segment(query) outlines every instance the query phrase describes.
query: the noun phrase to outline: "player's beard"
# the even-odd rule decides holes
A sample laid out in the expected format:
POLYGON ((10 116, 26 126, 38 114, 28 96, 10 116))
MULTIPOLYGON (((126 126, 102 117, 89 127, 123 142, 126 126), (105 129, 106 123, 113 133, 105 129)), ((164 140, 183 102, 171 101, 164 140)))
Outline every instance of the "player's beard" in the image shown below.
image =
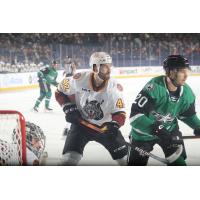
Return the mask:
POLYGON ((181 78, 183 79, 178 79, 178 77, 176 73, 175 76, 173 79, 171 78, 170 77, 171 81, 175 87, 179 87, 184 85, 186 80, 187 79, 181 78))
POLYGON ((178 72, 175 72, 173 77, 168 76, 170 77, 169 78, 174 86, 177 87, 183 86, 185 83, 185 79, 184 81, 180 81, 184 79, 182 78, 183 79, 178 78, 178 72))
POLYGON ((101 80, 105 81, 109 79, 110 79, 110 73, 104 74, 103 73, 99 71, 98 76, 101 80))
POLYGON ((172 79, 171 77, 170 79, 172 83, 175 87, 180 87, 182 85, 178 83, 176 78, 175 80, 174 78, 172 79))

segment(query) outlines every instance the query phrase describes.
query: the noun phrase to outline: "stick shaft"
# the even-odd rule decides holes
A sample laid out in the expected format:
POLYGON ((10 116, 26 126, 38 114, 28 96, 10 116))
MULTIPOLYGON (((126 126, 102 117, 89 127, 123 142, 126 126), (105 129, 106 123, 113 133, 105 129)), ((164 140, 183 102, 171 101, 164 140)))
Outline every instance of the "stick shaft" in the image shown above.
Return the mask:
MULTIPOLYGON (((165 164, 171 163, 167 160, 168 159, 162 158, 153 154, 142 149, 138 147, 136 147, 131 144, 127 142, 125 142, 125 146, 126 145, 132 148, 133 148, 140 153, 143 153, 145 155, 152 157, 152 158, 161 162, 165 164)), ((80 120, 79 123, 91 129, 103 134, 105 131, 105 129, 103 129, 92 124, 91 124, 88 122, 84 120, 80 120)))
POLYGON ((200 136, 194 136, 196 135, 192 136, 183 136, 180 138, 185 139, 200 139, 200 136))
POLYGON ((100 133, 104 133, 105 131, 105 130, 90 123, 84 120, 80 120, 79 122, 80 124, 85 126, 100 133))

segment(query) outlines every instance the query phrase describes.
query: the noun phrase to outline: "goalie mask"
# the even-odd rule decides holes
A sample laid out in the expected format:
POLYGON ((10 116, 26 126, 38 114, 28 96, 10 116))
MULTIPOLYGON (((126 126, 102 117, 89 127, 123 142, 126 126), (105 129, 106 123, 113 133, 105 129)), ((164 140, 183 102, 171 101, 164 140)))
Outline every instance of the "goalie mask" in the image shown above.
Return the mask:
POLYGON ((26 142, 27 148, 29 148, 38 158, 39 159, 43 152, 45 147, 45 137, 43 132, 41 128, 33 123, 27 122, 26 123, 26 142))
POLYGON ((108 80, 110 78, 110 74, 112 66, 112 57, 108 54, 104 52, 96 52, 92 54, 90 58, 89 64, 93 71, 98 74, 99 78, 103 80, 108 80))

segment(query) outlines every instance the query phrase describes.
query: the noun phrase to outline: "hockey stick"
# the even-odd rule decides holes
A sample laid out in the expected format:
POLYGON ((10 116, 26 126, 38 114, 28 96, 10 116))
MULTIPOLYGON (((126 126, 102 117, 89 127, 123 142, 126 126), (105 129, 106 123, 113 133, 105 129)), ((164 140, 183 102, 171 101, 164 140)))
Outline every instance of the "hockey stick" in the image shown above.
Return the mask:
MULTIPOLYGON (((146 151, 139 147, 133 145, 127 142, 125 142, 125 145, 132 148, 136 151, 143 155, 144 155, 148 156, 165 164, 169 164, 173 162, 178 159, 178 158, 181 154, 183 150, 183 149, 182 145, 178 145, 178 147, 175 153, 174 153, 170 156, 166 158, 162 158, 151 153, 146 151)), ((78 122, 82 125, 98 132, 104 134, 104 133, 106 130, 106 128, 104 128, 98 127, 82 119, 78 122)))
POLYGON ((104 128, 98 127, 82 119, 78 121, 80 122, 79 123, 82 125, 84 125, 84 126, 96 131, 100 133, 104 133, 106 131, 106 127, 104 128))
POLYGON ((165 164, 169 164, 172 163, 178 159, 181 154, 183 150, 183 146, 182 145, 178 145, 177 149, 173 154, 168 157, 164 158, 162 158, 158 156, 156 156, 156 155, 146 151, 139 147, 133 145, 127 142, 125 142, 126 145, 132 148, 138 152, 143 155, 148 156, 165 164))
POLYGON ((181 139, 200 139, 200 136, 195 135, 197 136, 194 135, 192 136, 182 136, 181 139))

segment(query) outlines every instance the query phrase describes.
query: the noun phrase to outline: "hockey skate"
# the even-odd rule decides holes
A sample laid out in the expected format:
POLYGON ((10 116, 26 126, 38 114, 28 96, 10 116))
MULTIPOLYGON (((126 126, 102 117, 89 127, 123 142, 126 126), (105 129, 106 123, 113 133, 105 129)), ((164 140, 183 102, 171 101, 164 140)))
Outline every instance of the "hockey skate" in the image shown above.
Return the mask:
POLYGON ((52 112, 54 110, 50 108, 48 108, 50 107, 45 107, 44 112, 52 112))
POLYGON ((38 108, 38 107, 33 107, 32 111, 37 113, 38 111, 39 113, 38 108))

